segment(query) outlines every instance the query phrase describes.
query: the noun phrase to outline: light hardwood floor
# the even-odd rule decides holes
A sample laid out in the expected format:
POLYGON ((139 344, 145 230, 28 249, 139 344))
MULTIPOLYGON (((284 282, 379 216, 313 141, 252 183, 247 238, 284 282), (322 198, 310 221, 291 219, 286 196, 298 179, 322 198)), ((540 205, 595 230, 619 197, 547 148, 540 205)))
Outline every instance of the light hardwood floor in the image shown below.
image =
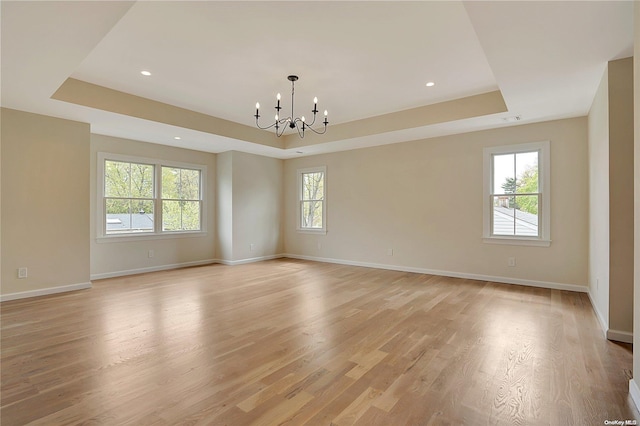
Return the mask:
POLYGON ((627 393, 632 359, 630 346, 605 341, 586 294, 347 266, 283 259, 239 266, 214 265, 96 281, 90 290, 1 303, 1 426, 32 424, 188 425, 405 425, 460 424, 603 425, 605 420, 637 419, 638 414, 627 393))

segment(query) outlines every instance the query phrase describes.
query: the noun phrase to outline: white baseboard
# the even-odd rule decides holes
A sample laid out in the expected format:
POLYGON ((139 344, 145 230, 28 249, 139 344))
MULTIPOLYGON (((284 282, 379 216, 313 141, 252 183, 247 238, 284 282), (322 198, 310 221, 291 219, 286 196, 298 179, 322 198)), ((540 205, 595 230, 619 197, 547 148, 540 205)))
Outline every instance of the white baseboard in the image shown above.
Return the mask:
POLYGON ((276 254, 274 255, 262 256, 258 257, 242 259, 238 260, 232 260, 216 259, 214 263, 218 263, 226 265, 237 265, 257 262, 262 261, 275 259, 285 257, 285 255, 281 254, 276 254))
POLYGON ((105 273, 93 274, 90 276, 91 280, 95 280, 109 278, 153 272, 183 268, 185 267, 198 266, 213 264, 237 265, 274 259, 283 257, 282 253, 274 255, 264 256, 259 257, 236 260, 212 259, 174 264, 161 265, 152 267, 117 271, 105 273))
POLYGON ((208 259, 210 260, 205 260, 162 265, 151 267, 117 271, 104 273, 92 274, 90 275, 91 280, 110 278, 152 272, 175 269, 186 267, 206 265, 216 263, 220 263, 215 259, 208 259))
POLYGON ((635 404, 637 409, 640 410, 640 389, 634 379, 629 380, 629 392, 632 399, 635 404))
POLYGON ((591 294, 591 292, 588 292, 588 296, 599 323, 603 332, 604 337, 607 338, 607 332, 609 328, 608 323, 598 308, 591 294))
POLYGON ((91 282, 85 282, 87 283, 82 283, 48 288, 35 290, 26 291, 22 292, 0 295, 0 302, 34 297, 54 294, 85 289, 91 288, 92 286, 91 282))
POLYGON ((626 343, 633 343, 633 333, 619 330, 608 329, 606 333, 606 338, 609 340, 621 342, 626 343))
POLYGON ((283 257, 329 263, 357 266, 416 273, 450 277, 512 284, 578 292, 588 292, 588 287, 579 285, 530 280, 506 277, 492 276, 477 274, 465 273, 403 266, 344 260, 340 259, 324 258, 309 256, 290 254, 284 254, 283 257))
POLYGON ((633 333, 631 332, 610 329, 608 323, 605 318, 599 310, 596 303, 592 297, 590 292, 588 292, 589 299, 591 303, 593 309, 599 322, 605 338, 609 340, 626 343, 633 343, 633 333))
MULTIPOLYGON (((588 287, 569 284, 485 275, 403 266, 354 261, 339 259, 309 256, 284 253, 237 260, 212 259, 199 261, 188 262, 104 273, 93 274, 89 277, 94 280, 152 272, 218 263, 226 265, 237 265, 251 263, 280 258, 288 258, 372 268, 433 275, 520 285, 578 292, 588 292, 588 287)), ((0 301, 50 294, 87 288, 91 288, 91 283, 80 284, 12 294, 0 296, 0 301)), ((626 341, 633 336, 629 333, 612 330, 612 335, 616 337, 614 340, 626 341)), ((602 319, 598 314, 598 317, 602 325, 602 319)))

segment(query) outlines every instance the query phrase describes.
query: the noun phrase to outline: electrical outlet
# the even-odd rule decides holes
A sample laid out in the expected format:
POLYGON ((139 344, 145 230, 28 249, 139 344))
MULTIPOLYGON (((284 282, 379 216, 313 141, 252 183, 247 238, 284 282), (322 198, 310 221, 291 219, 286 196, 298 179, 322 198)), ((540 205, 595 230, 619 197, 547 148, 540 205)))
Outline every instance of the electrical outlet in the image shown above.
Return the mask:
POLYGON ((154 250, 149 250, 148 252, 148 256, 149 258, 153 258, 154 256, 154 250))
POLYGON ((516 265, 516 258, 514 257, 509 257, 508 260, 508 266, 511 267, 515 267, 516 265))
POLYGON ((318 250, 320 250, 322 247, 322 243, 320 242, 318 242, 317 245, 318 250))
POLYGON ((21 279, 27 278, 28 274, 28 270, 27 267, 21 267, 17 269, 18 278, 21 279))
POLYGON ((250 246, 249 249, 250 247, 250 251, 254 251, 255 246, 256 245, 252 243, 248 246, 250 246))
POLYGON ((387 255, 389 256, 393 256, 393 250, 394 249, 390 248, 388 249, 387 250, 387 255))
POLYGON ((596 288, 598 291, 599 287, 599 280, 600 279, 596 278, 596 288))

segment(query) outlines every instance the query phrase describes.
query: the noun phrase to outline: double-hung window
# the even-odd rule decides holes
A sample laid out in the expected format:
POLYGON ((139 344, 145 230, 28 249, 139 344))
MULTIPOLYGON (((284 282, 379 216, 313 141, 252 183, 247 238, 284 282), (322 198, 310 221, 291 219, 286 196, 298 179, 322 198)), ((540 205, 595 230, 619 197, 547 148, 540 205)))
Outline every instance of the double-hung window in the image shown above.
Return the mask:
POLYGON ((181 233, 204 233, 204 184, 206 180, 206 166, 104 153, 98 153, 98 237, 119 237, 126 236, 136 238, 146 235, 175 235, 181 233))
POLYGON ((315 168, 301 169, 297 171, 298 181, 298 230, 311 232, 326 233, 326 167, 317 167, 315 168))
POLYGON ((550 245, 550 234, 549 141, 544 142, 484 148, 484 242, 531 245, 550 245))

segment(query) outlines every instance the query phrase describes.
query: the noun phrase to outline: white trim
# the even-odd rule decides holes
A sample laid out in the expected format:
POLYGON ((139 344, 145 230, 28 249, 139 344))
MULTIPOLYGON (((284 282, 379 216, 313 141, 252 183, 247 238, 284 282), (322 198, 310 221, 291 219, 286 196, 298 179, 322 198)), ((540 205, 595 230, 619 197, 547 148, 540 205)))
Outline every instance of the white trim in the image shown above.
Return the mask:
POLYGON ((296 230, 301 233, 305 233, 326 234, 327 230, 327 225, 326 221, 327 215, 327 166, 317 166, 319 167, 314 167, 299 169, 296 170, 297 178, 297 194, 298 194, 296 230), (301 225, 302 192, 302 175, 308 173, 315 173, 318 172, 323 172, 323 188, 322 211, 322 228, 303 228, 301 225))
POLYGON ((179 238, 183 236, 202 236, 207 234, 207 201, 205 197, 207 193, 207 185, 208 179, 207 174, 208 166, 203 164, 187 163, 156 158, 140 157, 130 155, 116 154, 105 152, 97 152, 97 163, 96 222, 96 242, 115 242, 138 241, 146 239, 163 238, 179 238), (106 160, 126 162, 131 163, 146 164, 154 166, 154 196, 153 200, 154 210, 154 232, 111 234, 106 233, 104 198, 104 164, 106 160), (194 231, 162 231, 162 193, 162 166, 200 171, 200 230, 194 231))
POLYGON ((550 153, 550 141, 543 141, 519 144, 484 147, 483 149, 483 242, 497 244, 550 246, 551 241, 550 232, 551 227, 550 190, 550 172, 551 168, 550 153), (497 154, 517 153, 539 151, 539 190, 541 194, 541 212, 539 220, 540 238, 536 239, 515 237, 507 238, 491 235, 491 223, 493 215, 490 200, 492 192, 492 155, 497 154), (539 241, 541 244, 534 244, 533 241, 539 241))
POLYGON ((633 333, 624 331, 609 329, 606 334, 606 338, 609 340, 626 343, 633 343, 633 333))
POLYGON ((484 237, 483 240, 484 243, 492 244, 513 245, 528 246, 532 246, 549 247, 551 243, 551 240, 537 239, 518 238, 500 237, 484 237))
POLYGON ((162 265, 151 267, 126 270, 95 274, 91 274, 91 280, 96 280, 131 275, 168 270, 177 269, 186 267, 207 265, 210 264, 219 263, 214 259, 210 259, 208 260, 204 260, 162 265))
POLYGON ((79 290, 88 289, 92 287, 92 282, 87 282, 85 283, 81 283, 69 285, 26 291, 22 292, 5 294, 0 296, 0 302, 42 296, 55 294, 79 290))
POLYGON ((633 333, 631 332, 610 329, 608 323, 605 318, 600 311, 599 311, 595 302, 591 295, 591 292, 588 292, 589 299, 597 318, 603 332, 604 337, 608 340, 627 343, 633 343, 633 333))
POLYGON ((601 329, 605 338, 607 338, 607 330, 609 329, 608 324, 601 312, 598 310, 597 305, 594 300, 591 294, 591 292, 588 292, 588 296, 594 311, 601 327, 601 329))
POLYGON ((416 273, 459 278, 493 282, 543 288, 588 293, 588 287, 580 285, 521 279, 508 277, 492 276, 448 271, 393 265, 354 261, 290 254, 284 254, 284 257, 296 259, 355 266, 416 273))
POLYGON ((230 260, 216 259, 215 263, 218 263, 231 266, 236 265, 251 263, 280 258, 286 257, 282 254, 276 254, 272 255, 250 258, 243 259, 237 260, 230 260))
POLYGON ((150 233, 130 234, 132 233, 119 235, 110 234, 105 236, 96 238, 96 243, 116 243, 136 241, 147 240, 173 239, 203 237, 207 236, 207 232, 195 231, 172 232, 166 231, 161 234, 150 233))
POLYGON ((640 410, 640 389, 637 384, 634 378, 629 381, 629 393, 631 397, 632 400, 636 406, 637 409, 640 410))

